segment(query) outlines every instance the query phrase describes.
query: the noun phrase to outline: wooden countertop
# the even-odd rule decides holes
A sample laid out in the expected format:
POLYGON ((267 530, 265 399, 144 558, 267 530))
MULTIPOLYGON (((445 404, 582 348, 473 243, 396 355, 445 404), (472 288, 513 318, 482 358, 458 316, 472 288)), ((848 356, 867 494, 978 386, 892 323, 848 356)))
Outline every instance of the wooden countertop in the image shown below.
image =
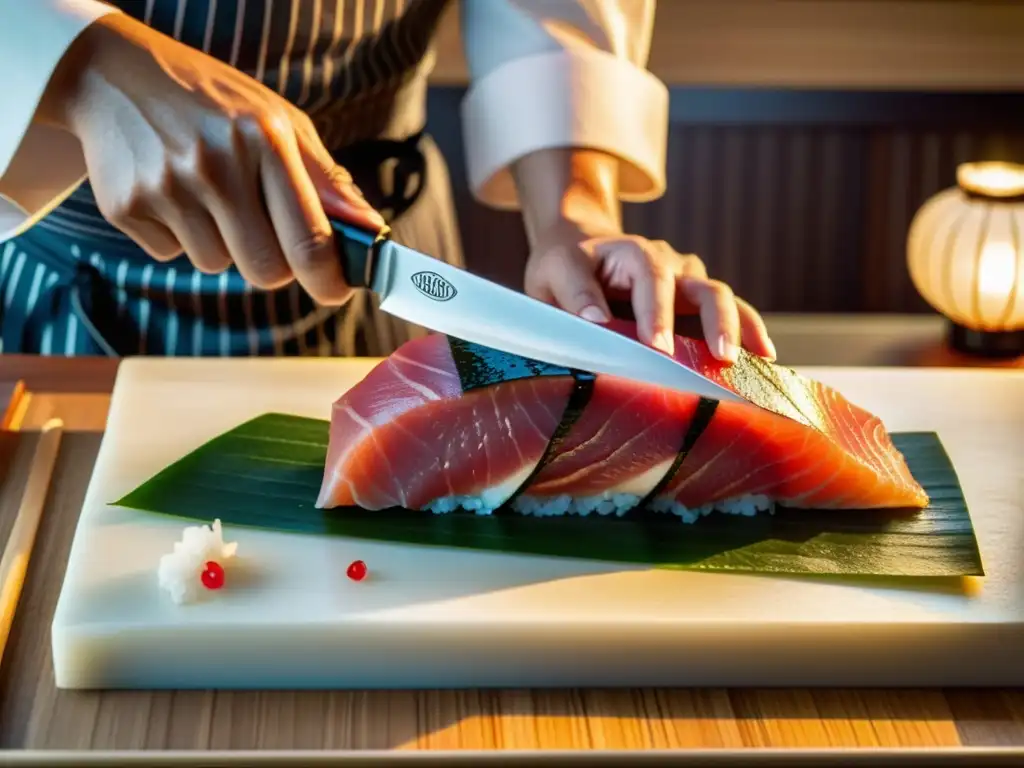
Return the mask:
MULTIPOLYGON (((9 533, 36 438, 30 431, 54 414, 66 419, 68 427, 10 641, 0 669, 0 748, 13 751, 2 759, 19 762, 51 760, 44 750, 84 750, 64 758, 100 757, 104 750, 160 752, 170 760, 175 750, 231 753, 243 764, 254 764, 247 750, 454 751, 479 763, 476 750, 551 750, 677 750, 660 756, 689 757, 681 751, 710 750, 703 758, 758 761, 780 758, 769 749, 826 750, 855 748, 890 765, 900 757, 920 757, 916 750, 938 748, 949 758, 966 748, 963 765, 1010 764, 1006 748, 1024 748, 1024 692, 1005 690, 645 690, 262 692, 58 692, 53 688, 49 628, 74 527, 99 444, 117 365, 115 360, 0 357, 0 383, 22 380, 29 394, 14 411, 19 434, 5 433, 7 475, 0 497, 0 537, 9 533)), ((978 365, 941 349, 942 324, 932 317, 768 317, 783 362, 793 365, 978 365)), ((797 764, 795 754, 785 756, 782 764, 797 764)))

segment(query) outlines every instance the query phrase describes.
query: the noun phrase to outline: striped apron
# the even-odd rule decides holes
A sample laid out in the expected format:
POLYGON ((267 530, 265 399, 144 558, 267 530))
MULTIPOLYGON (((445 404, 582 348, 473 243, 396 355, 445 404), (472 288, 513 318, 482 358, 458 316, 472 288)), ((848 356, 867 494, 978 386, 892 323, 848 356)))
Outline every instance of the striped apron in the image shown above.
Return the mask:
MULTIPOLYGON (((432 37, 448 0, 120 0, 114 4, 151 27, 234 66, 270 87, 311 116, 326 146, 392 226, 396 240, 459 266, 463 265, 446 163, 435 144, 424 134, 426 77, 433 60, 432 37)), ((1 352, 52 355, 132 355, 238 356, 297 355, 386 355, 405 341, 424 332, 377 310, 374 298, 361 292, 342 308, 319 308, 298 284, 267 292, 247 284, 234 268, 216 276, 196 271, 184 255, 168 263, 157 263, 101 216, 87 181, 63 203, 25 233, 0 244, 1 352)))

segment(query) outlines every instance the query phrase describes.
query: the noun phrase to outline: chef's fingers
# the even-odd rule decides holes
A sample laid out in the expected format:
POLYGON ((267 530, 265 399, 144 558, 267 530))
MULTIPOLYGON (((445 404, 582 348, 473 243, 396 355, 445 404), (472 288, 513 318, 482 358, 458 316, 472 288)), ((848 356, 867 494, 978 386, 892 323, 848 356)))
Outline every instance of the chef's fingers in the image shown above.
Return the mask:
POLYGON ((714 280, 704 280, 683 276, 679 281, 680 290, 689 301, 698 307, 706 340, 713 355, 720 360, 731 363, 736 361, 740 339, 740 319, 736 299, 730 287, 724 283, 714 280))
POLYGON ((267 132, 272 144, 264 154, 261 171, 267 208, 285 257, 295 278, 315 301, 322 305, 342 305, 352 296, 352 290, 344 279, 333 233, 316 188, 307 169, 294 132, 286 128, 267 132))
POLYGON ((209 213, 218 228, 226 251, 189 254, 190 259, 200 271, 210 274, 222 272, 234 263, 245 280, 256 287, 269 290, 280 288, 294 279, 267 211, 261 189, 259 168, 263 147, 253 125, 252 133, 233 139, 231 155, 218 155, 206 161, 194 182, 194 196, 209 213))
POLYGON ((751 352, 772 361, 777 360, 777 352, 774 344, 771 339, 763 319, 759 313, 745 300, 738 298, 736 300, 739 313, 741 332, 742 345, 751 352))
POLYGON ((181 244, 188 259, 199 271, 209 274, 214 274, 224 271, 232 262, 227 246, 219 228, 213 217, 205 208, 197 207, 188 209, 168 208, 161 212, 161 218, 173 232, 175 237, 181 244))
POLYGON ((672 264, 665 259, 660 248, 651 242, 632 239, 625 239, 599 246, 597 250, 602 256, 602 268, 606 282, 613 287, 619 288, 628 287, 637 324, 638 337, 643 342, 668 354, 674 354, 674 342, 676 276, 672 264))
POLYGON ((343 166, 309 163, 310 176, 316 189, 325 212, 330 216, 370 231, 378 231, 387 226, 383 216, 369 204, 347 170, 343 166))
MULTIPOLYGON (((753 353, 771 360, 776 360, 777 353, 762 317, 749 303, 738 297, 734 297, 739 317, 740 339, 742 346, 753 353)), ((679 254, 680 260, 679 275, 706 281, 708 277, 706 266, 696 254, 679 254)), ((681 313, 690 302, 681 290, 677 300, 677 313, 681 313)), ((671 250, 671 246, 666 243, 658 243, 663 248, 671 250)), ((700 307, 692 307, 691 311, 697 311, 700 307)))
POLYGON ((674 251, 669 244, 662 242, 661 247, 670 251, 674 254, 678 263, 678 275, 696 278, 705 280, 709 277, 704 262, 695 254, 679 254, 674 251))
POLYGON ((663 241, 656 241, 652 244, 661 250, 666 261, 672 265, 676 280, 675 311, 676 316, 697 314, 701 308, 695 303, 680 289, 681 283, 680 278, 687 277, 706 281, 708 277, 707 269, 703 261, 695 254, 679 254, 667 243, 663 241))
POLYGON ((346 168, 337 164, 320 139, 312 122, 304 112, 295 117, 296 132, 299 146, 305 165, 327 215, 372 231, 382 229, 386 224, 381 214, 370 205, 346 168))
MULTIPOLYGON (((543 276, 541 281, 545 287, 540 290, 541 295, 547 293, 556 305, 591 322, 606 323, 611 319, 612 315, 603 290, 593 271, 593 264, 583 253, 565 254, 568 258, 549 258, 546 262, 552 266, 552 272, 543 276)), ((565 249, 569 246, 557 246, 565 249)))
POLYGON ((211 207, 231 257, 246 281, 257 287, 269 290, 279 288, 291 282, 293 274, 259 192, 259 183, 254 174, 244 180, 240 179, 235 192, 231 200, 221 200, 211 207))
POLYGON ((97 204, 101 214, 107 221, 134 241, 152 258, 161 262, 169 261, 181 255, 184 246, 166 222, 162 212, 168 208, 174 209, 178 204, 168 199, 168 195, 162 193, 167 184, 160 184, 154 192, 136 182, 126 188, 98 191, 96 195, 97 204))
POLYGON ((611 238, 596 238, 583 244, 583 249, 600 260, 602 282, 613 292, 629 292, 639 340, 670 355, 674 353, 675 300, 678 256, 666 243, 650 241, 637 237, 623 236, 611 238), (671 257, 666 256, 666 249, 672 253, 671 257))
POLYGON ((119 219, 116 224, 117 228, 134 241, 155 261, 166 262, 180 256, 184 248, 168 227, 159 221, 145 216, 119 219))

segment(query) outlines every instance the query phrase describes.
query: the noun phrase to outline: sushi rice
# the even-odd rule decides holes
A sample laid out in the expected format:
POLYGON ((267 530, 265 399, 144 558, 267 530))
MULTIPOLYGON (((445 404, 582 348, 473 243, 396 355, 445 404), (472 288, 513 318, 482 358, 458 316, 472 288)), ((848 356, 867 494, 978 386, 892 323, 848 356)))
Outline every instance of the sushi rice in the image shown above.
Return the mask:
MULTIPOLYGON (((629 493, 608 492, 596 496, 573 498, 567 495, 544 497, 520 496, 513 500, 511 507, 521 514, 540 517, 552 517, 569 515, 586 516, 590 514, 624 516, 641 500, 641 496, 629 493)), ((691 524, 713 512, 751 517, 764 512, 775 514, 775 504, 767 495, 744 495, 744 496, 712 503, 691 509, 668 496, 656 497, 648 506, 652 511, 676 515, 684 523, 691 524)), ((503 503, 507 495, 502 489, 491 489, 478 496, 448 496, 431 501, 425 509, 435 514, 448 514, 458 509, 488 516, 503 503)))
MULTIPOLYGON (((521 514, 538 517, 609 515, 622 517, 632 510, 669 469, 672 462, 663 462, 613 489, 604 491, 598 495, 576 497, 566 494, 547 494, 540 496, 523 494, 513 499, 510 507, 521 514)), ((656 496, 648 506, 652 511, 675 515, 684 523, 691 524, 715 511, 725 514, 751 517, 761 512, 775 513, 775 504, 770 497, 760 494, 747 495, 711 503, 690 509, 670 496, 656 496)), ((530 479, 530 468, 524 468, 501 483, 476 495, 451 495, 432 500, 422 509, 436 514, 446 514, 459 510, 489 516, 530 479)))

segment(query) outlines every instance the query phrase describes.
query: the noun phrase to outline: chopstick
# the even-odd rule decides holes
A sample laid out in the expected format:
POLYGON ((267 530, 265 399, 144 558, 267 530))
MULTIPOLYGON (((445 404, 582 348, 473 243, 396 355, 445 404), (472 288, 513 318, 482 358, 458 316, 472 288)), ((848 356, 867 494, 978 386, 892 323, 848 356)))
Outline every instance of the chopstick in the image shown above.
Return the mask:
MULTIPOLYGON (((17 429, 27 401, 28 394, 23 380, 17 380, 13 384, 9 382, 2 386, 5 391, 9 388, 9 394, 7 402, 3 407, 3 411, 0 415, 0 431, 17 429)), ((1 400, 0 405, 4 405, 1 400)))
POLYGON ((62 419, 54 418, 44 424, 35 450, 30 471, 17 515, 0 562, 0 661, 3 656, 23 587, 31 553, 42 516, 58 452, 64 425, 62 419))

